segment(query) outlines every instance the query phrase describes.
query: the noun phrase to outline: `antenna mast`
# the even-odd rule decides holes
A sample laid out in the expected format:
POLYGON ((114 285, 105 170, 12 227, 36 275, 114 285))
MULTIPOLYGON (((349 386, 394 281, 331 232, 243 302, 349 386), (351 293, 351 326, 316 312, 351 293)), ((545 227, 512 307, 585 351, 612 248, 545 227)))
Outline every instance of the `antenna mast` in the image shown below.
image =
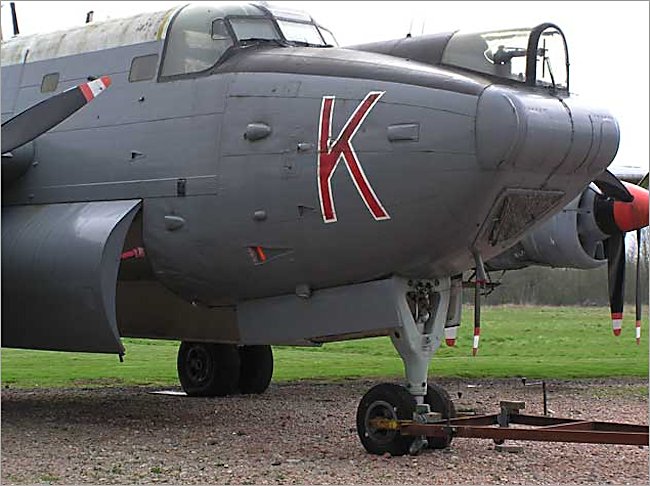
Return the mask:
POLYGON ((10 2, 11 13, 12 15, 13 30, 14 36, 18 35, 19 31, 17 15, 16 11, 15 2, 10 2))

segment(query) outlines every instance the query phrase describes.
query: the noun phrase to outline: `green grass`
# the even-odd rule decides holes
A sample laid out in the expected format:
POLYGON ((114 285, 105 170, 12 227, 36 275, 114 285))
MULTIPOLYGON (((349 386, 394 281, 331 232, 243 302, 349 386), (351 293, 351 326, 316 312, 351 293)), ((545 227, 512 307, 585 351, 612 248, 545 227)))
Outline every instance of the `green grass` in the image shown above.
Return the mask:
MULTIPOLYGON (((431 376, 472 378, 525 376, 532 378, 648 377, 648 323, 645 315, 641 346, 635 344, 633 319, 626 319, 621 336, 617 338, 612 335, 608 309, 567 307, 484 307, 482 315, 481 343, 478 357, 471 357, 472 323, 472 307, 466 305, 456 347, 451 349, 443 344, 430 365, 431 376)), ((119 363, 117 356, 7 349, 2 349, 2 383, 14 387, 97 386, 127 384, 136 385, 177 385, 175 364, 178 342, 125 339, 127 354, 124 363, 119 363)), ((318 348, 275 347, 275 381, 306 379, 340 379, 362 377, 403 377, 402 363, 388 338, 368 339, 326 344, 318 348)))

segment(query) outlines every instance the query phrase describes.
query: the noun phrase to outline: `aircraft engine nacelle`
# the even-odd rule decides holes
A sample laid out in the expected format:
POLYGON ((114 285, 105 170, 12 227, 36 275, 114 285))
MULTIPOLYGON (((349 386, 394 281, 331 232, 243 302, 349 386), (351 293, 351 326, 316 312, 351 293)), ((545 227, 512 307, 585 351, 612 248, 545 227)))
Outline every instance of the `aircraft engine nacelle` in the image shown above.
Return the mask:
POLYGON ((590 269, 598 267, 606 262, 605 240, 611 236, 601 229, 606 218, 600 202, 603 198, 591 185, 560 212, 534 230, 527 234, 525 238, 505 252, 487 262, 487 266, 492 270, 507 270, 518 269, 531 265, 536 265, 567 268, 590 269))

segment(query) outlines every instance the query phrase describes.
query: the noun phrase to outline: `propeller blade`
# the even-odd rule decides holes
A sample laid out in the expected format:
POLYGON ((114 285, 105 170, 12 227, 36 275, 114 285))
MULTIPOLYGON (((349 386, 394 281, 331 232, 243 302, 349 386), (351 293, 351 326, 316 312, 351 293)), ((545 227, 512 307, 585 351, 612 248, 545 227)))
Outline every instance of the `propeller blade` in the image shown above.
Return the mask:
POLYGON ((1 153, 5 154, 33 140, 65 120, 92 100, 110 86, 111 80, 109 76, 104 76, 98 79, 74 87, 40 102, 16 115, 2 124, 1 129, 1 153))
POLYGON ((637 229, 636 233, 637 241, 636 283, 635 308, 635 332, 637 345, 640 344, 641 330, 641 295, 640 291, 641 273, 641 230, 637 229))
POLYGON ((642 187, 646 189, 648 189, 648 185, 650 173, 646 173, 646 174, 641 181, 638 182, 637 185, 642 187))
POLYGON ((606 241, 608 257, 608 283, 609 297, 613 331, 616 336, 620 335, 621 331, 623 315, 624 291, 625 269, 625 254, 624 233, 620 232, 613 235, 606 241))
POLYGON ((604 195, 610 197, 615 200, 625 202, 631 202, 634 198, 620 180, 613 174, 607 170, 601 174, 592 182, 602 191, 604 195))

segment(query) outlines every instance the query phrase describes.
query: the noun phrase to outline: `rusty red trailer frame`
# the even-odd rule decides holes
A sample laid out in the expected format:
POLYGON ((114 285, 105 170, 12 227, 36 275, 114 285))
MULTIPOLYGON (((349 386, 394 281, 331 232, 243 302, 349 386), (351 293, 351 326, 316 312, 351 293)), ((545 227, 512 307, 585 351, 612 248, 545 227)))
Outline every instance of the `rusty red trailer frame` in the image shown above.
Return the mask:
POLYGON ((423 423, 413 420, 398 420, 377 419, 373 425, 379 429, 399 430, 402 435, 453 438, 458 437, 491 439, 498 443, 508 439, 512 440, 612 444, 643 446, 649 446, 649 427, 645 425, 592 421, 521 414, 517 411, 507 410, 502 407, 502 412, 498 414, 482 415, 456 418, 428 423, 423 423), (511 424, 525 425, 530 427, 510 427, 511 424))

